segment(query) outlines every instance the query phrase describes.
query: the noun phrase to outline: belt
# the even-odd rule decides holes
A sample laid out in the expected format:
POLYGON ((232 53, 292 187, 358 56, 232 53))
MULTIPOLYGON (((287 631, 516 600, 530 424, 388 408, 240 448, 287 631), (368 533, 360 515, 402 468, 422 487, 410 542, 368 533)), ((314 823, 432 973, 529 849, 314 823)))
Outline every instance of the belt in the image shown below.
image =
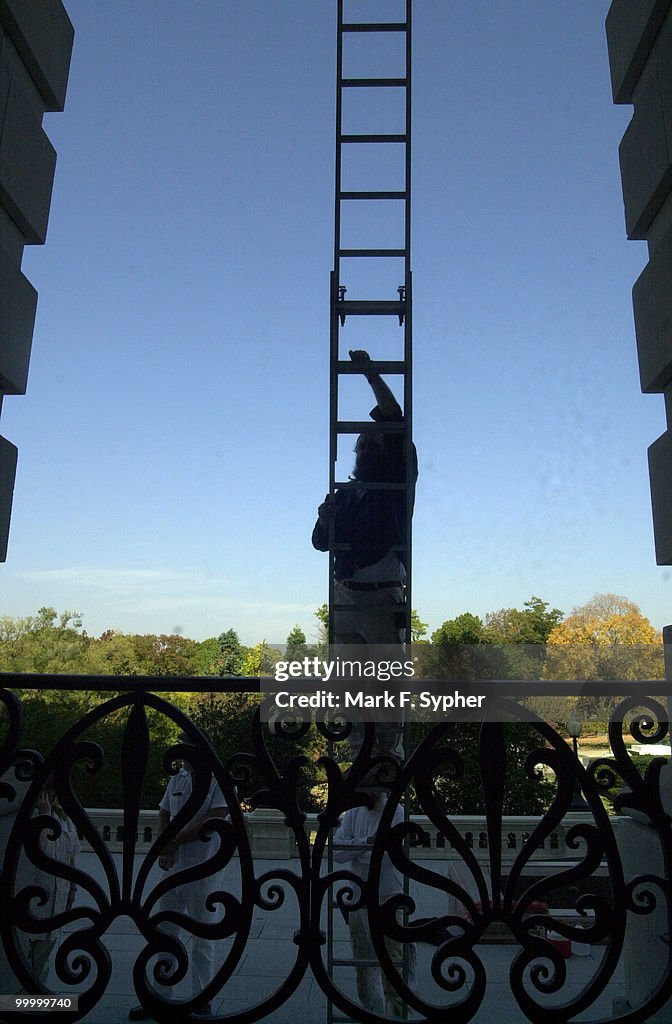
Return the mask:
POLYGON ((354 591, 375 591, 394 588, 401 589, 403 584, 399 580, 393 581, 369 582, 344 580, 340 581, 344 587, 354 591))

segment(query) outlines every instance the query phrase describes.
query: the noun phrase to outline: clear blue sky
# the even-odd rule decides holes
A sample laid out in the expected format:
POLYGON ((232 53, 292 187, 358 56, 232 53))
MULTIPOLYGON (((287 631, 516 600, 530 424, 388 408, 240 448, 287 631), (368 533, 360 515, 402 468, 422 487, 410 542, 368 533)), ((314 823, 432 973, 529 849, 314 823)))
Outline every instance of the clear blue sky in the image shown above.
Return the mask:
MULTIPOLYGON (((295 623, 314 634, 314 610, 327 596, 326 558, 309 545, 315 510, 327 486, 328 376, 328 283, 332 260, 335 43, 334 0, 65 0, 76 34, 66 110, 45 120, 58 160, 47 246, 26 251, 24 269, 40 294, 27 396, 5 399, 2 432, 19 446, 19 468, 0 613, 25 616, 43 605, 80 610, 88 631, 181 632, 198 639, 235 627, 244 642, 282 642, 295 623)), ((464 610, 482 614, 538 596, 568 612, 600 590, 625 594, 659 627, 670 621, 671 571, 655 565, 645 449, 665 428, 663 399, 639 393, 630 290, 646 259, 644 246, 625 239, 617 147, 632 110, 612 105, 604 29, 608 0, 415 0, 413 234, 416 441, 421 467, 414 525, 414 606, 433 629, 464 610)), ((371 407, 362 389, 360 414, 371 407)))

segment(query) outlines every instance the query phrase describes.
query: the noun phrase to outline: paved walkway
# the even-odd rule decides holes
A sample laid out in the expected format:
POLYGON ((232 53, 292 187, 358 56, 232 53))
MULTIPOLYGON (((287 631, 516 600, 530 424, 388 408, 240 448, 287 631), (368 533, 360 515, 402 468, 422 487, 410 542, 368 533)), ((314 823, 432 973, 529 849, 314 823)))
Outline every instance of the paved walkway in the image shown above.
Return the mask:
MULTIPOLYGON (((256 907, 251 937, 244 954, 222 995, 215 1000, 212 1010, 228 1017, 263 1000, 283 981, 297 951, 292 939, 297 923, 297 907, 290 895, 278 909, 269 912, 256 907)), ((132 966, 143 942, 131 919, 119 918, 104 939, 112 957, 113 975, 105 995, 97 1006, 84 1020, 89 1024, 119 1024, 126 1020, 129 1008, 137 1002, 132 985, 132 966)), ((485 998, 474 1020, 481 1024, 522 1024, 527 1019, 516 1005, 508 983, 510 965, 519 948, 512 944, 483 944, 475 949, 483 962, 488 980, 485 998)), ((327 1000, 309 972, 290 999, 280 1008, 262 1019, 273 1024, 327 1024, 327 1000)), ((546 1005, 558 1005, 583 988, 596 971, 604 951, 603 947, 593 947, 589 956, 573 956, 566 961, 567 980, 560 997, 550 997, 546 1005)), ((440 990, 431 979, 430 962, 437 948, 423 944, 418 947, 417 988, 422 994, 446 1009, 446 1020, 450 1019, 450 996, 440 990)), ((613 999, 623 999, 623 970, 620 964, 617 973, 594 1006, 577 1020, 610 1020, 613 999)), ((334 918, 336 956, 347 957, 350 952, 348 933, 339 913, 334 918)), ((256 861, 255 868, 258 875, 265 871, 297 870, 298 861, 256 861)), ((350 994, 354 994, 354 969, 334 968, 334 979, 350 994)), ((424 905, 420 893, 415 894, 419 901, 418 917, 437 913, 426 891, 424 905)), ((100 877, 93 855, 83 853, 79 865, 100 877)), ((58 983, 52 973, 51 988, 58 992, 58 983)), ((418 1015, 410 1014, 408 1020, 419 1019, 418 1015)), ((335 1008, 336 1020, 342 1014, 335 1008)), ((437 868, 435 860, 427 866, 437 868)))

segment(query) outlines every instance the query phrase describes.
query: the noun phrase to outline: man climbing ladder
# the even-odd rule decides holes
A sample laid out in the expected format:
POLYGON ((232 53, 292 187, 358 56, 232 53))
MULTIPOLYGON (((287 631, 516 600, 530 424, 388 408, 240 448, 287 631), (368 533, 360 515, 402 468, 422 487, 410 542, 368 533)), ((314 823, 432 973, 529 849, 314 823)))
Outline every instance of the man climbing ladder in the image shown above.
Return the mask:
MULTIPOLYGON (((412 318, 410 252, 411 118, 411 0, 407 0, 405 22, 343 22, 343 0, 338 1, 334 263, 331 281, 330 386, 330 460, 329 493, 319 508, 312 539, 316 549, 329 552, 329 644, 363 645, 375 659, 402 657, 401 644, 410 642, 411 521, 418 465, 412 440, 412 318), (365 376, 377 400, 371 422, 343 420, 338 412, 342 378, 352 374, 365 376), (395 232, 396 247, 353 247, 353 222, 380 223, 381 205, 395 232), (368 352, 356 347, 343 359, 342 333, 351 317, 375 317, 378 330, 370 332, 371 344, 384 358, 370 358, 368 352), (337 480, 338 441, 349 435, 356 437, 354 470, 348 480, 337 480), (384 67, 385 77, 360 77, 369 53, 372 66, 384 67), (390 374, 401 378, 399 402, 384 379, 390 374), (371 120, 381 108, 387 108, 385 133, 371 120), (363 293, 365 298, 346 298, 345 271, 356 280, 348 282, 352 294, 363 293), (398 356, 400 332, 403 336, 403 359, 398 356), (391 300, 389 292, 396 285, 397 297, 391 300), (380 51, 389 55, 381 66, 380 51)), ((377 721, 373 754, 404 756, 400 723, 377 721)), ((356 725, 350 737, 351 753, 355 758, 362 741, 362 728, 356 725)))
MULTIPOLYGON (((404 589, 406 582, 406 562, 405 553, 408 511, 412 513, 414 488, 417 471, 415 455, 410 473, 406 471, 403 437, 401 432, 365 432, 358 436, 355 447, 356 460, 351 476, 356 486, 337 490, 335 495, 328 494, 320 506, 312 538, 313 546, 320 551, 329 551, 330 523, 333 519, 333 533, 336 550, 334 560, 334 612, 333 643, 338 644, 390 645, 405 640, 404 589), (402 484, 398 489, 361 488, 358 484, 402 484), (406 476, 410 475, 411 501, 407 503, 405 490, 406 476)), ((370 414, 374 423, 403 425, 404 417, 400 406, 389 387, 372 366, 368 353, 358 350, 349 352, 353 363, 358 366, 372 388, 377 404, 370 414)))
MULTIPOLYGON (((412 514, 414 486, 417 475, 417 461, 413 447, 410 471, 406 467, 404 439, 402 432, 376 432, 360 433, 355 446, 355 464, 351 477, 356 486, 339 489, 319 506, 311 543, 317 550, 326 551, 335 548, 333 567, 333 644, 338 645, 366 645, 371 660, 388 661, 402 658, 399 646, 405 639, 405 606, 407 517, 412 514), (397 485, 392 490, 375 486, 386 484, 397 485), (407 501, 407 486, 412 493, 407 501)), ((370 414, 375 424, 403 426, 403 413, 391 390, 372 366, 367 352, 350 351, 350 358, 361 370, 372 388, 377 404, 370 414)), ((397 761, 404 757, 402 721, 376 723, 373 755, 392 755, 397 761)), ((362 723, 356 723, 350 736, 351 756, 355 760, 363 740, 362 723)))

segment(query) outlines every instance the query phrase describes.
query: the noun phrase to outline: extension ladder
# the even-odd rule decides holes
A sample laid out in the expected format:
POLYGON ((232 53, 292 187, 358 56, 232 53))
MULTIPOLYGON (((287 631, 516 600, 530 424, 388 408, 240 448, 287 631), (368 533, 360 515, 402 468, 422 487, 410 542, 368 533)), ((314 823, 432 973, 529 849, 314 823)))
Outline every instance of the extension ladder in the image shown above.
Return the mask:
MULTIPOLYGON (((393 22, 344 22, 344 0, 338 1, 334 239, 334 268, 331 275, 330 343, 329 495, 344 487, 404 489, 406 498, 406 536, 402 545, 407 576, 403 608, 406 642, 411 641, 411 520, 414 486, 412 444, 412 287, 410 260, 411 232, 411 0, 405 0, 405 20, 393 22), (348 318, 363 318, 382 317, 401 328, 403 335, 401 358, 374 358, 369 368, 376 373, 393 375, 402 381, 403 395, 397 395, 404 413, 403 424, 382 424, 371 421, 340 419, 339 402, 343 376, 362 373, 343 350, 350 347, 346 338, 348 318), (407 480, 397 484, 365 483, 336 478, 340 439, 383 429, 403 432, 407 480), (353 224, 362 226, 367 214, 375 221, 374 207, 381 208, 398 229, 397 245, 348 245, 353 224), (393 131, 348 131, 350 122, 362 117, 374 119, 383 99, 391 98, 385 116, 397 122, 393 131), (362 77, 360 71, 374 57, 398 73, 381 77, 362 77), (369 294, 363 298, 349 296, 348 270, 357 277, 357 289, 382 287, 388 294, 369 294), (397 271, 396 293, 386 286, 397 271), (389 269, 382 275, 373 269, 387 262, 389 269), (377 187, 376 177, 386 177, 385 188, 377 187), (377 52, 383 39, 385 52, 377 52)), ((333 562, 337 550, 332 524, 329 541, 329 643, 333 643, 335 606, 333 562)), ((385 355, 399 343, 391 337, 383 337, 385 355)))
MULTIPOLYGON (((329 495, 348 487, 404 490, 406 505, 406 535, 401 546, 407 570, 403 610, 405 642, 411 642, 411 523, 415 481, 412 436, 412 281, 410 261, 411 230, 411 0, 387 0, 388 8, 404 11, 404 21, 368 22, 344 20, 344 8, 357 0, 338 0, 334 237, 334 258, 330 294, 330 376, 329 495), (357 317, 356 324, 376 325, 376 353, 367 369, 396 379, 391 388, 405 413, 402 424, 381 424, 370 420, 341 418, 339 409, 346 377, 363 371, 347 357, 347 349, 369 348, 369 344, 350 343, 347 326, 357 317), (402 431, 407 479, 399 483, 365 483, 345 480, 339 460, 339 442, 382 429, 402 431), (351 236, 364 226, 375 236, 377 222, 385 239, 371 237, 353 244, 351 236), (381 74, 373 78, 370 69, 378 63, 381 74), (390 241, 390 225, 397 233, 390 241), (384 131, 376 119, 385 119, 384 131)), ((353 958, 334 956, 334 899, 330 891, 327 926, 327 969, 358 964, 353 958)), ((334 560, 338 551, 349 545, 336 545, 332 521, 329 538, 329 645, 334 641, 334 560)), ((328 1001, 327 1024, 351 1020, 334 1009, 328 1001)), ((328 843, 328 871, 333 871, 333 847, 328 843)))

